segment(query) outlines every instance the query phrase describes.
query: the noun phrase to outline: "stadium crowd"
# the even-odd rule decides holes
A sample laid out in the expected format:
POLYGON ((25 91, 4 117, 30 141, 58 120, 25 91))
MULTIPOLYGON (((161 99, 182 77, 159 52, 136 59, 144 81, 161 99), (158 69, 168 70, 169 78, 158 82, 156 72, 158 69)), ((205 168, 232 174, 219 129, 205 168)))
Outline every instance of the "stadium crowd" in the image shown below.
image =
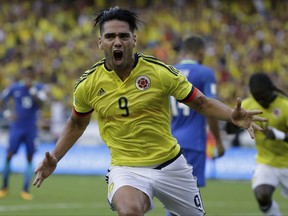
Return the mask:
MULTIPOLYGON (((145 24, 140 32, 141 36, 138 40, 137 51, 153 55, 170 64, 175 64, 178 59, 178 53, 181 39, 191 33, 196 33, 205 37, 208 43, 205 64, 215 70, 218 83, 218 94, 221 100, 228 104, 234 104, 236 96, 246 97, 248 93, 247 86, 248 78, 252 73, 261 71, 270 74, 278 85, 287 92, 288 86, 288 59, 286 55, 288 51, 288 0, 260 0, 248 1, 220 0, 202 1, 168 0, 164 1, 156 0, 117 1, 93 0, 50 0, 44 1, 38 0, 32 1, 13 0, 11 1, 1 1, 0 6, 0 64, 0 87, 1 91, 14 80, 18 78, 20 68, 30 65, 35 67, 41 81, 47 85, 50 95, 51 104, 61 102, 67 109, 67 113, 70 112, 72 100, 71 95, 74 84, 81 74, 102 57, 98 48, 98 33, 93 27, 93 19, 96 13, 103 8, 117 5, 121 7, 134 8, 145 19, 145 24)), ((51 113, 51 107, 47 106, 43 116, 42 126, 49 128, 51 113)))

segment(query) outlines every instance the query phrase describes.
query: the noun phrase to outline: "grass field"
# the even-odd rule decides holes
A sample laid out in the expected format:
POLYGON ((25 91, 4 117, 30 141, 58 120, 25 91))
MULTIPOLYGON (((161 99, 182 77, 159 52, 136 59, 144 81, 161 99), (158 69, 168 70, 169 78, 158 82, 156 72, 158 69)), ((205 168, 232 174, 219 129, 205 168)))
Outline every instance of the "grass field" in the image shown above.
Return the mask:
MULTIPOLYGON (((53 175, 46 180, 40 189, 32 187, 31 191, 34 195, 33 201, 24 201, 20 199, 19 194, 22 183, 22 176, 18 174, 13 174, 10 181, 11 189, 8 197, 0 200, 0 215, 7 216, 11 215, 18 216, 51 216, 65 215, 68 216, 84 216, 88 215, 99 216, 115 216, 116 214, 110 210, 106 198, 106 184, 104 176, 81 176, 59 175, 53 175)), ((206 187, 201 190, 202 197, 207 216, 254 216, 261 215, 259 211, 250 188, 250 181, 225 181, 209 180, 206 187)), ((281 196, 278 189, 275 194, 275 198, 280 206, 282 211, 283 215, 288 215, 288 201, 281 196)), ((165 216, 165 211, 159 201, 155 199, 155 208, 146 215, 148 216, 165 216)))

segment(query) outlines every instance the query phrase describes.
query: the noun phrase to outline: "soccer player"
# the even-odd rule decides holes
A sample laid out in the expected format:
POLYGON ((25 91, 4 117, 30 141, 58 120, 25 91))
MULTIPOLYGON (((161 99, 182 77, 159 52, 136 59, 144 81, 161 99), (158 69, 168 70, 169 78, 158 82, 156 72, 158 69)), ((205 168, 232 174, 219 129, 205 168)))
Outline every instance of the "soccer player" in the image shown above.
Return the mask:
POLYGON ((35 139, 37 135, 37 126, 38 112, 47 97, 43 84, 35 81, 35 72, 32 67, 28 67, 21 70, 22 79, 19 81, 14 83, 5 89, 2 93, 0 101, 5 110, 4 113, 9 120, 11 120, 11 124, 9 130, 9 142, 6 159, 4 164, 3 175, 3 183, 2 188, 0 191, 0 198, 3 198, 7 196, 9 192, 8 188, 9 178, 11 172, 10 163, 12 158, 17 152, 21 144, 24 144, 26 149, 27 164, 26 169, 24 172, 24 182, 22 190, 20 194, 21 198, 25 200, 30 200, 34 197, 29 192, 30 183, 33 175, 32 161, 35 150, 35 139), (11 101, 14 107, 10 107, 11 101))
POLYGON ((253 190, 260 209, 263 215, 272 216, 280 216, 281 214, 280 210, 276 202, 272 197, 275 190, 278 185, 281 185, 283 195, 288 198, 288 116, 288 102, 287 93, 276 87, 268 75, 264 73, 255 73, 250 77, 249 84, 250 91, 252 96, 244 100, 243 99, 242 107, 249 109, 259 109, 263 110, 262 116, 268 119, 269 124, 263 125, 264 133, 255 132, 255 140, 257 153, 256 158, 256 165, 252 180, 252 188, 253 190))
MULTIPOLYGON (((172 117, 171 127, 173 136, 175 137, 180 145, 187 160, 193 167, 193 173, 197 178, 197 185, 201 187, 205 186, 205 175, 206 153, 207 134, 206 119, 204 116, 191 109, 184 104, 179 102, 173 97, 170 98, 172 117)), ((174 66, 183 74, 187 77, 189 82, 190 82, 206 96, 212 98, 217 98, 216 89, 216 79, 212 69, 203 65, 202 63, 205 56, 205 41, 200 35, 191 35, 184 40, 182 44, 182 60, 174 66)), ((209 128, 215 138, 218 155, 220 157, 223 155, 225 150, 222 144, 218 122, 216 118, 207 118, 209 128)))
POLYGON ((207 98, 188 81, 186 77, 173 67, 165 64, 154 57, 135 52, 136 40, 135 31, 141 26, 142 22, 134 12, 116 7, 100 12, 95 19, 95 25, 99 25, 100 33, 98 46, 104 52, 105 58, 97 62, 81 76, 74 89, 73 109, 64 129, 52 152, 46 152, 43 160, 35 170, 37 174, 33 184, 39 188, 43 182, 55 169, 57 164, 83 133, 89 123, 93 110, 97 113, 101 137, 108 146, 111 154, 111 166, 107 174, 108 186, 108 200, 111 206, 120 216, 129 215, 143 216, 145 212, 153 208, 153 196, 157 197, 170 212, 176 215, 205 215, 200 194, 195 180, 192 174, 192 168, 187 163, 180 150, 180 146, 172 135, 170 125, 170 113, 169 96, 171 95, 202 114, 228 121, 247 129, 253 138, 253 129, 263 130, 254 122, 267 120, 258 116, 263 111, 246 111, 241 108, 241 100, 237 100, 236 108, 232 109, 219 101, 207 98))

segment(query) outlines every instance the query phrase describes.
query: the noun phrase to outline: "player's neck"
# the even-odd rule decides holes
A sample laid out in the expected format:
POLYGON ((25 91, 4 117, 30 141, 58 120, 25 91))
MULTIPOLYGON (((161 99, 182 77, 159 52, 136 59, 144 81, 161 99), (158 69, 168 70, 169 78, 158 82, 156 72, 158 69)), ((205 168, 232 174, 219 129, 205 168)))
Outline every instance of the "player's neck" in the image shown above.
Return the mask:
POLYGON ((132 60, 130 61, 129 62, 126 66, 125 68, 121 69, 114 69, 115 72, 119 77, 122 81, 125 81, 129 76, 131 73, 131 72, 136 65, 134 64, 136 64, 134 56, 132 56, 132 60))
POLYGON ((122 81, 125 81, 130 74, 131 74, 131 70, 122 70, 124 71, 120 70, 122 71, 116 71, 115 69, 115 72, 122 81))
POLYGON ((190 54, 185 54, 182 56, 182 60, 189 60, 197 62, 199 62, 199 58, 197 56, 190 54))

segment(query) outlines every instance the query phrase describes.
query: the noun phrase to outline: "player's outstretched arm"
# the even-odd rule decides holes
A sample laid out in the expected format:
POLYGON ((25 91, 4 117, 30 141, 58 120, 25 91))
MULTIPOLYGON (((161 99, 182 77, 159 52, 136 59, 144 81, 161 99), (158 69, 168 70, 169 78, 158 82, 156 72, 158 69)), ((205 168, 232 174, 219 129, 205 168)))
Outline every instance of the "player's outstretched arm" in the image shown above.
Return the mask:
POLYGON ((51 153, 46 152, 44 158, 38 167, 36 168, 35 173, 37 174, 35 179, 33 185, 40 187, 43 182, 56 168, 57 164, 75 143, 85 130, 90 121, 91 117, 91 113, 84 115, 78 115, 72 111, 71 115, 67 122, 63 131, 59 139, 58 139, 55 147, 51 153))
POLYGON ((257 116, 263 112, 260 110, 244 110, 241 106, 241 99, 237 98, 236 106, 233 109, 224 104, 220 101, 212 98, 207 98, 202 92, 198 91, 195 97, 190 102, 186 103, 189 107, 202 114, 208 117, 216 118, 219 120, 230 122, 239 127, 246 129, 249 133, 251 138, 254 139, 254 129, 262 131, 264 130, 254 122, 266 122, 268 119, 257 116))

